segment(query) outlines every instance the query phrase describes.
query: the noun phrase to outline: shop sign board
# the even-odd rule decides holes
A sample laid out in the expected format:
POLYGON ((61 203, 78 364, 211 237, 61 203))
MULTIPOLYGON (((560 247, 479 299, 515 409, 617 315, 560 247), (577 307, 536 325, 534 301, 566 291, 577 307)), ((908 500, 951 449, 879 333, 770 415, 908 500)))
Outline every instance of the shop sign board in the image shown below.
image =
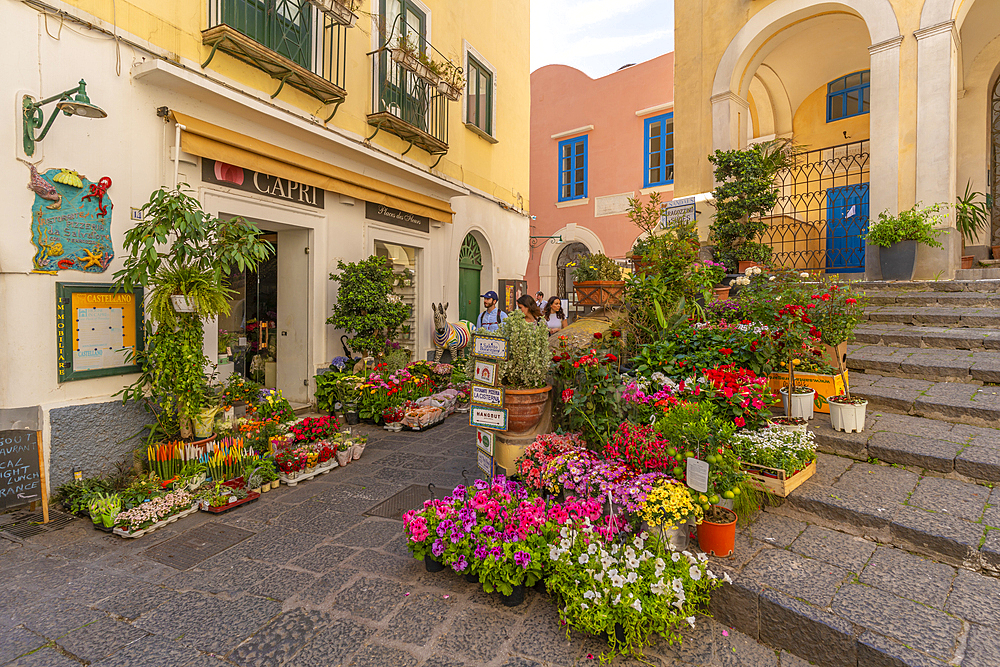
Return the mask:
POLYGON ((503 407, 505 395, 503 387, 492 387, 473 384, 471 400, 473 404, 491 407, 503 407))
POLYGON ((0 430, 0 510, 43 500, 43 492, 40 467, 38 431, 26 430, 0 430))
POLYGON ((140 372, 140 368, 134 361, 134 352, 144 350, 143 293, 140 287, 131 292, 117 292, 113 284, 91 283, 57 283, 57 334, 58 378, 60 382, 140 372))
POLYGON ((497 377, 498 363, 477 359, 475 362, 474 376, 473 381, 480 384, 490 386, 496 386, 497 382, 497 377))
POLYGON ((492 480, 494 472, 494 460, 493 456, 482 451, 477 451, 477 465, 481 471, 488 475, 488 479, 492 480))
POLYGON ((430 217, 416 215, 394 208, 372 202, 366 202, 366 219, 385 223, 419 232, 429 233, 430 225, 430 217))
POLYGON ((696 218, 695 197, 691 196, 677 199, 667 202, 663 206, 663 215, 661 219, 661 227, 665 229, 677 226, 678 224, 694 222, 696 218))
POLYGON ((506 409, 489 407, 476 405, 472 405, 470 412, 470 424, 478 428, 488 429, 498 431, 507 431, 508 413, 506 409))
POLYGON ((508 360, 507 340, 499 336, 490 336, 477 333, 473 335, 473 349, 472 353, 474 357, 490 359, 508 360))
POLYGON ((318 187, 263 173, 211 159, 202 158, 202 180, 207 183, 216 184, 251 193, 320 209, 325 208, 325 191, 318 187))
POLYGON ((477 449, 488 454, 493 457, 494 453, 495 434, 487 430, 477 429, 477 449))

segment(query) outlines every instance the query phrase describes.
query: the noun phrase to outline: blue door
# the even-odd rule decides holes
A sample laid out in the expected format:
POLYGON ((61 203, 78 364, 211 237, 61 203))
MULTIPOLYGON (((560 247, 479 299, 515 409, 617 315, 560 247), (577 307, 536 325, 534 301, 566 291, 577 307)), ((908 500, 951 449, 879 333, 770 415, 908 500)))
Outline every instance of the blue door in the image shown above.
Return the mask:
POLYGON ((869 183, 858 184, 827 189, 826 262, 826 271, 838 273, 859 273, 865 270, 865 243, 863 237, 867 232, 869 217, 869 183))

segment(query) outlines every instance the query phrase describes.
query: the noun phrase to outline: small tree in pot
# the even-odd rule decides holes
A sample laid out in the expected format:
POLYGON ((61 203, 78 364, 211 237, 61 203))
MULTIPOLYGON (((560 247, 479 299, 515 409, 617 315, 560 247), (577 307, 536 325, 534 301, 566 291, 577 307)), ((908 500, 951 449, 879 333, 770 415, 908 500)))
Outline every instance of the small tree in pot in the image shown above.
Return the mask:
POLYGON ((405 304, 393 291, 395 276, 385 257, 373 256, 355 263, 338 262, 338 274, 330 273, 330 279, 339 282, 338 299, 327 322, 350 333, 349 345, 352 351, 368 356, 379 357, 387 353, 389 344, 409 316, 411 307, 405 304))

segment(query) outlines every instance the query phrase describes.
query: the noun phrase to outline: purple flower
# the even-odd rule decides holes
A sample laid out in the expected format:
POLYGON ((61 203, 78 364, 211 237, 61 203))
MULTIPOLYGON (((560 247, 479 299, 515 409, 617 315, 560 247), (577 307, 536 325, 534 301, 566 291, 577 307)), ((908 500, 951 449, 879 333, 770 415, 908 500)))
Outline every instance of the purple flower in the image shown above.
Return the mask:
POLYGON ((450 537, 450 541, 452 544, 456 544, 460 541, 466 537, 466 533, 461 530, 456 526, 453 530, 450 537))
POLYGON ((447 532, 455 527, 454 521, 447 519, 440 523, 437 529, 437 533, 439 537, 444 537, 447 532))
POLYGON ((475 488, 478 490, 486 490, 490 485, 485 481, 480 479, 476 479, 474 483, 475 488))
POLYGON ((471 508, 465 507, 460 510, 458 514, 459 518, 462 523, 475 523, 477 518, 476 511, 471 508))
POLYGON ((478 546, 474 551, 474 555, 478 560, 482 560, 486 558, 490 551, 484 546, 478 546))
POLYGON ((515 552, 514 559, 516 564, 522 567, 522 569, 527 569, 529 563, 531 559, 531 555, 527 552, 521 551, 515 552))
POLYGON ((454 498, 459 499, 464 499, 466 491, 465 486, 461 485, 456 486, 452 494, 454 498))
POLYGON ((457 572, 462 572, 468 567, 468 563, 464 555, 460 555, 457 559, 452 562, 452 568, 457 572))
POLYGON ((481 531, 481 535, 486 538, 492 538, 496 536, 497 532, 495 528, 491 524, 483 527, 481 531))
POLYGON ((504 557, 504 553, 501 547, 497 546, 490 550, 491 555, 493 556, 495 561, 498 562, 504 557))
POLYGON ((440 557, 444 553, 445 549, 445 545, 441 539, 434 540, 434 542, 431 549, 432 553, 435 557, 440 557))

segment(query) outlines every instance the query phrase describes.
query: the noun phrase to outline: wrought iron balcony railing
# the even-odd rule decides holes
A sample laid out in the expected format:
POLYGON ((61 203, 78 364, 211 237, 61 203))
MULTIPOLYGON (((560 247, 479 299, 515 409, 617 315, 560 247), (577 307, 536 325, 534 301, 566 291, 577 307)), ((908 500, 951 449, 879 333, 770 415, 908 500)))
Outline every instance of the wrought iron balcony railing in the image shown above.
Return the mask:
POLYGON ((394 53, 398 54, 398 49, 383 47, 370 54, 372 61, 372 113, 368 115, 368 123, 377 129, 370 139, 381 130, 392 133, 410 143, 404 154, 415 145, 433 155, 442 155, 448 151, 448 98, 439 90, 438 83, 413 71, 405 63, 394 61, 394 53))
POLYGON ((203 43, 213 48, 203 67, 207 67, 217 52, 221 51, 264 71, 280 83, 271 97, 277 96, 286 84, 318 99, 325 104, 339 105, 346 97, 345 83, 347 27, 333 20, 331 16, 306 0, 208 0, 208 28, 202 32, 203 43))

